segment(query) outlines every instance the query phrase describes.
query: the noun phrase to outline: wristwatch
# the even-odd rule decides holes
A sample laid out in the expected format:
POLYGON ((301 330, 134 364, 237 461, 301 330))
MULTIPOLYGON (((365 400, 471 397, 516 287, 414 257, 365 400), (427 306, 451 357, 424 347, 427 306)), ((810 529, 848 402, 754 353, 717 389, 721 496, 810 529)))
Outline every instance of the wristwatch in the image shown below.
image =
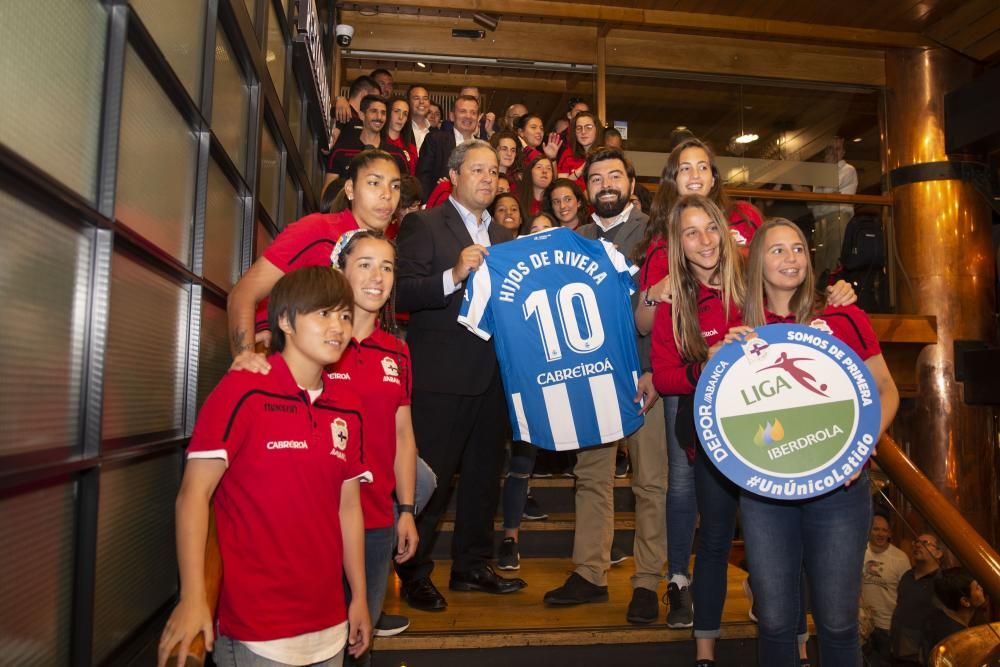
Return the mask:
POLYGON ((649 299, 649 288, 643 294, 643 301, 644 305, 648 307, 652 307, 656 305, 656 302, 649 299))
POLYGON ((397 507, 399 514, 405 513, 415 514, 415 508, 413 504, 399 504, 397 507))

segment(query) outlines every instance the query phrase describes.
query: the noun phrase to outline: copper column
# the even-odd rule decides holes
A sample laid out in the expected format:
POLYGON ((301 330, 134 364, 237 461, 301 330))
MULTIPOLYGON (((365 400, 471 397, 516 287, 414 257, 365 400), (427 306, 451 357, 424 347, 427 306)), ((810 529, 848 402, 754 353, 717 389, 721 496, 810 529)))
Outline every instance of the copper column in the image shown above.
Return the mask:
MULTIPOLYGON (((954 339, 996 340, 993 256, 988 202, 969 183, 955 179, 914 182, 892 186, 894 233, 905 277, 897 270, 896 290, 899 313, 933 315, 937 317, 938 343, 925 348, 918 358, 918 395, 907 438, 910 457, 948 499, 991 544, 997 546, 997 438, 992 409, 965 405, 960 384, 954 378, 954 339)), ((947 160, 944 135, 944 94, 973 78, 975 64, 945 49, 889 49, 886 54, 886 164, 890 177, 897 168, 947 160)))

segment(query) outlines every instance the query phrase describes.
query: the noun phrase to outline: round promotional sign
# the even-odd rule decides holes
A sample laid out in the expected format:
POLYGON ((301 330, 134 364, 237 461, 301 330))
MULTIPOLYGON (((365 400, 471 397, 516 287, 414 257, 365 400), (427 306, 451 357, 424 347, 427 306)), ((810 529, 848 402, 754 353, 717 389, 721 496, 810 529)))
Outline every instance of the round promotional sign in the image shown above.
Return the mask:
POLYGON ((881 415, 878 391, 867 365, 845 343, 819 329, 800 325, 774 324, 755 329, 756 337, 723 346, 708 362, 701 375, 695 395, 695 421, 702 447, 722 472, 740 488, 764 497, 782 500, 799 500, 821 495, 839 487, 861 470, 871 453, 879 433, 881 415))

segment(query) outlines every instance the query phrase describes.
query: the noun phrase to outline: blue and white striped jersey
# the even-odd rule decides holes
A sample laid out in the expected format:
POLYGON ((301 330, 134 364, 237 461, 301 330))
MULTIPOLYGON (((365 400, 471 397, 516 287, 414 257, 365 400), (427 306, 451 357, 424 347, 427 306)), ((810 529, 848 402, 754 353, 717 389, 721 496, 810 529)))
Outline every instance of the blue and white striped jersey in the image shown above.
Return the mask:
POLYGON ((555 228, 490 247, 486 262, 467 281, 459 322, 484 339, 494 338, 515 438, 550 450, 570 450, 612 442, 633 433, 644 423, 633 400, 640 370, 630 298, 635 288, 632 275, 638 270, 608 242, 586 239, 566 228, 555 228))

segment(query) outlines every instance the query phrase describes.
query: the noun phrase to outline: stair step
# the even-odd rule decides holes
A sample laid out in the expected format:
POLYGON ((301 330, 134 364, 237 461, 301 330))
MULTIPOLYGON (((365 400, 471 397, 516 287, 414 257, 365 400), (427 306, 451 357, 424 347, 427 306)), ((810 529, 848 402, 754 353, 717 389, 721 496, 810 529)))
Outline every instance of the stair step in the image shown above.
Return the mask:
MULTIPOLYGON (((529 586, 518 593, 500 596, 483 593, 454 592, 448 589, 450 562, 437 561, 431 578, 450 604, 444 612, 423 612, 412 609, 398 598, 398 579, 391 575, 384 608, 386 613, 407 615, 412 623, 403 635, 377 639, 377 655, 384 651, 487 648, 560 645, 637 644, 671 642, 690 642, 691 630, 669 630, 665 624, 665 609, 661 602, 658 621, 648 626, 630 625, 624 617, 631 595, 630 577, 635 569, 629 563, 611 569, 608 574, 609 602, 567 607, 546 607, 542 601, 544 593, 561 585, 572 570, 572 561, 562 558, 523 558, 520 571, 500 574, 522 577, 529 586)), ((723 613, 722 640, 756 638, 756 626, 748 618, 749 602, 741 589, 746 572, 730 565, 727 584, 728 594, 723 613)), ((665 585, 661 584, 657 595, 663 595, 665 585)))
MULTIPOLYGON (((520 531, 524 532, 547 531, 574 531, 576 521, 574 512, 550 512, 548 519, 537 521, 521 521, 520 531)), ((615 530, 634 530, 635 526, 634 512, 616 511, 614 521, 615 530)), ((450 532, 454 531, 455 516, 453 512, 447 512, 439 525, 439 532, 450 532)), ((501 515, 494 518, 494 530, 503 531, 503 521, 501 515)))

